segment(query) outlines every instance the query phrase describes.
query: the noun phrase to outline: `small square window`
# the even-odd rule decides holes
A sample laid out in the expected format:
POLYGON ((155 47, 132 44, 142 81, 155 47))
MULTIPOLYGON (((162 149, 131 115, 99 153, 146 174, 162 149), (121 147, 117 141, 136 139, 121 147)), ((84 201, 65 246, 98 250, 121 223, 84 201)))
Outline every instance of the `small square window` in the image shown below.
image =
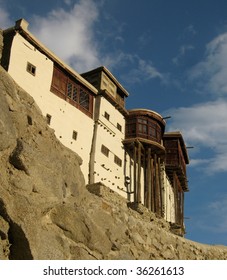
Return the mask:
POLYGON ((35 66, 28 62, 27 65, 27 72, 28 72, 34 76, 35 76, 36 72, 36 66, 35 66))
POLYGON ((77 140, 77 135, 78 135, 77 131, 73 131, 72 138, 75 140, 77 140))
POLYGON ((46 117, 47 124, 50 125, 51 121, 51 115, 47 114, 46 117))
POLYGON ((120 131, 122 131, 122 127, 118 122, 117 124, 117 129, 120 131))
POLYGON ((115 155, 114 156, 114 161, 117 165, 121 167, 122 165, 122 160, 118 157, 115 155))
POLYGON ((108 121, 110 117, 110 116, 106 111, 104 114, 104 116, 108 121))
POLYGON ((109 155, 109 150, 106 146, 102 145, 101 150, 101 151, 104 155, 108 157, 109 155))

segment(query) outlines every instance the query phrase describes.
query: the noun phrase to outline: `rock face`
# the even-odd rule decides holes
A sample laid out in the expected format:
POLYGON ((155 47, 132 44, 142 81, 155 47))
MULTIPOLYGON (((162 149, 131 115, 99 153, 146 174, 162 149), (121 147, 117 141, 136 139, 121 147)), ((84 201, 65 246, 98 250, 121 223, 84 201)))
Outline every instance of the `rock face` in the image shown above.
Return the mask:
POLYGON ((85 187, 84 178, 80 169, 81 159, 74 153, 62 145, 56 138, 53 130, 49 128, 39 109, 32 98, 19 87, 15 83, 5 71, 0 66, 0 259, 139 259, 227 259, 227 248, 204 245, 187 240, 170 233, 168 223, 159 219, 152 213, 140 206, 138 211, 133 210, 133 205, 129 205, 127 201, 104 186, 98 184, 85 187))

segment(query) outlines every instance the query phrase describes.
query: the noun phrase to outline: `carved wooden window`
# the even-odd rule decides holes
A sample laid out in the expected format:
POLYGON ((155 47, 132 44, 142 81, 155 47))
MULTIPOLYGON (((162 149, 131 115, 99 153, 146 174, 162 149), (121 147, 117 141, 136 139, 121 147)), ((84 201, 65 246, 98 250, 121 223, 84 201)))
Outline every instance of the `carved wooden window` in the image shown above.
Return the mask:
POLYGON ((84 109, 89 110, 89 95, 84 89, 80 88, 80 92, 79 101, 80 107, 81 105, 84 109))
POLYGON ((161 127, 157 121, 149 119, 148 117, 134 117, 126 120, 126 137, 130 138, 131 137, 140 137, 144 138, 161 143, 162 132, 161 127))
POLYGON ((84 112, 86 114, 91 117, 93 116, 93 96, 89 89, 65 72, 56 67, 54 67, 52 82, 51 87, 51 91, 63 99, 67 100, 70 104, 76 107, 80 110, 84 112))

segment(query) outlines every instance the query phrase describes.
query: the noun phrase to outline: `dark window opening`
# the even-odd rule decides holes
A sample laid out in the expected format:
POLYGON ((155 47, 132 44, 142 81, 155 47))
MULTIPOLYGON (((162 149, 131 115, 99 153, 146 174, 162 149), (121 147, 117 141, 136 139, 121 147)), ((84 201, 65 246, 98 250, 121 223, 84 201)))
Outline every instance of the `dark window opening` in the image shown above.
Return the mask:
POLYGON ((26 68, 27 72, 28 72, 34 76, 35 76, 36 72, 36 66, 35 66, 28 62, 27 65, 27 70, 26 68))
POLYGON ((104 116, 108 121, 110 119, 110 115, 106 112, 105 111, 104 116))
POLYGON ((122 127, 118 122, 117 124, 117 129, 120 131, 122 131, 122 127))
POLYGON ((114 156, 114 161, 117 165, 121 167, 122 165, 122 160, 118 157, 115 155, 114 156))
POLYGON ((32 117, 31 116, 27 116, 27 120, 29 125, 32 125, 33 124, 32 119, 32 117))
POLYGON ((50 125, 51 121, 51 117, 52 119, 51 115, 47 114, 46 117, 47 124, 50 125))
POLYGON ((109 150, 106 146, 102 145, 101 150, 101 151, 104 155, 108 157, 109 155, 109 150))
POLYGON ((77 135, 78 135, 77 131, 73 131, 72 138, 75 140, 77 140, 77 135))

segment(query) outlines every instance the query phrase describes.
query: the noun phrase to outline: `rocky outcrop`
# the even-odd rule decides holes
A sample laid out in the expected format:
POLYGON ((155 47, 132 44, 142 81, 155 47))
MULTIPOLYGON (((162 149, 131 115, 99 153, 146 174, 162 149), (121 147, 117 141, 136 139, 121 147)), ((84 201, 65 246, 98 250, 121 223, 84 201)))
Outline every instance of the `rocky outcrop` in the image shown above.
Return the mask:
POLYGON ((61 144, 56 138, 53 131, 47 124, 39 109, 32 98, 19 87, 15 83, 5 71, 0 66, 0 259, 156 259, 227 259, 227 248, 204 245, 190 241, 175 235, 170 232, 168 223, 160 219, 139 204, 134 211, 134 205, 130 205, 127 201, 104 186, 99 184, 85 187, 84 178, 80 168, 82 159, 61 144))

